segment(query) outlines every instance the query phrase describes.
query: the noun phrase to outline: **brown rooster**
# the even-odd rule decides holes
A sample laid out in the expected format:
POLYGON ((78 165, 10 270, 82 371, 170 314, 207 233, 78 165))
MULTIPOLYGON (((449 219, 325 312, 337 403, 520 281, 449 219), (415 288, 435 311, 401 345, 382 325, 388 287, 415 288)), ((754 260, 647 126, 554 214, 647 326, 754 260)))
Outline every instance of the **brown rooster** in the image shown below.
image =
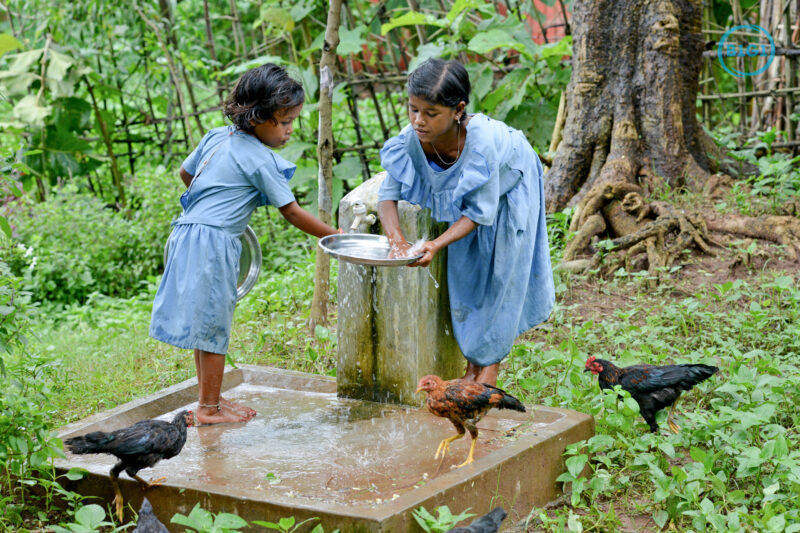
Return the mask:
POLYGON ((518 400, 500 389, 490 385, 462 379, 446 381, 435 375, 428 375, 420 379, 416 392, 424 391, 428 393, 426 404, 429 411, 437 416, 447 418, 452 422, 458 433, 441 441, 434 456, 438 459, 440 452, 443 458, 449 449, 450 443, 464 436, 465 428, 469 430, 472 440, 467 460, 458 467, 473 463, 473 456, 478 434, 477 424, 492 407, 500 409, 510 409, 525 412, 525 406, 518 400))
POLYGON ((122 520, 123 502, 117 479, 123 470, 132 478, 139 482, 143 489, 160 484, 164 479, 148 482, 137 475, 139 470, 153 466, 162 459, 169 459, 179 454, 185 444, 187 436, 187 426, 193 425, 193 411, 180 411, 171 422, 160 420, 142 420, 131 426, 110 432, 97 431, 65 440, 65 444, 73 454, 85 454, 106 453, 116 456, 119 460, 109 473, 114 490, 117 516, 122 520))
POLYGON ((653 432, 657 432, 656 413, 667 406, 671 406, 667 421, 670 429, 675 433, 679 433, 679 427, 672 419, 674 408, 682 392, 690 390, 694 385, 707 379, 718 371, 718 367, 701 364, 687 364, 656 366, 657 365, 642 364, 619 368, 609 361, 590 356, 585 363, 585 371, 598 375, 601 389, 612 389, 617 385, 629 392, 631 396, 639 405, 641 414, 653 432))

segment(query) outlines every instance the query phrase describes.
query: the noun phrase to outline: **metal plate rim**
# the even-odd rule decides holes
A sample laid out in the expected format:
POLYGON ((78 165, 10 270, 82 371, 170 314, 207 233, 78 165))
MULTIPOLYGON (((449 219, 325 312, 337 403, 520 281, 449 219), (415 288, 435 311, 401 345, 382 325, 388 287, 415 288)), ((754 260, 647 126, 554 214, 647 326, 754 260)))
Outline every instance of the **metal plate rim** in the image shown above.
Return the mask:
MULTIPOLYGON (((248 224, 240 238, 244 250, 245 245, 251 250, 251 260, 247 274, 241 285, 237 285, 237 290, 236 301, 241 300, 256 284, 261 268, 263 257, 259 241, 254 231, 248 224)), ((170 238, 165 244, 163 260, 165 265, 167 264, 170 238)))
POLYGON ((319 244, 320 248, 326 253, 342 261, 369 266, 402 266, 410 264, 421 258, 424 254, 400 258, 388 259, 376 259, 350 255, 341 252, 335 248, 331 247, 331 244, 337 241, 349 240, 370 241, 377 242, 384 244, 388 247, 388 239, 382 235, 378 235, 362 233, 339 234, 329 235, 320 239, 319 244))

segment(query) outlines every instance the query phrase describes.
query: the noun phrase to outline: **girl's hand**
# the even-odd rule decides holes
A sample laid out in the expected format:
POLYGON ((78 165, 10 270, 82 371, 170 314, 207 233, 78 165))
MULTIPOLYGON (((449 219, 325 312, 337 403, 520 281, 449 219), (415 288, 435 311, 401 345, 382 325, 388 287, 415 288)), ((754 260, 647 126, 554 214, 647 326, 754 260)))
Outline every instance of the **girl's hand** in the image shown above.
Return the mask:
POLYGON ((410 253, 411 245, 404 239, 401 241, 390 241, 390 251, 388 257, 390 259, 407 257, 410 253))
POLYGON ((410 267, 417 267, 415 266, 426 267, 431 263, 435 255, 442 247, 435 241, 428 241, 419 246, 415 252, 425 254, 415 262, 408 265, 410 267))

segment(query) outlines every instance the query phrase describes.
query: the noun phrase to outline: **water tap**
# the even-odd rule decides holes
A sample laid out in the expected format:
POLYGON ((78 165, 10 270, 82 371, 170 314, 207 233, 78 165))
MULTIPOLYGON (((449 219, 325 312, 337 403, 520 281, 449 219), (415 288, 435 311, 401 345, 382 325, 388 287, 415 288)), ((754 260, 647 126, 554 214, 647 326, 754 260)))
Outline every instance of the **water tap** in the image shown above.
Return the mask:
POLYGON ((361 224, 366 224, 369 226, 373 225, 376 221, 376 216, 373 214, 367 214, 367 209, 364 203, 359 201, 354 203, 352 207, 354 218, 350 228, 351 231, 358 231, 361 224))

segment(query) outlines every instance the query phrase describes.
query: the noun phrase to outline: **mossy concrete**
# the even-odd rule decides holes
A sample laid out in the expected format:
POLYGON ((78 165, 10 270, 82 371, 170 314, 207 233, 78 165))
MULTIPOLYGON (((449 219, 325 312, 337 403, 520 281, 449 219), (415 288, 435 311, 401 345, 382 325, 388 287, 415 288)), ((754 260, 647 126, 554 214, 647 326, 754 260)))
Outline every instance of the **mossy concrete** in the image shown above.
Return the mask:
MULTIPOLYGON (((449 380, 462 375, 466 364, 453 335, 449 307, 446 273, 446 250, 441 250, 428 268, 390 267, 374 267, 340 262, 338 281, 338 349, 337 374, 339 395, 350 398, 420 406, 425 397, 414 394, 419 378, 432 373, 449 380)), ((398 207, 400 226, 409 243, 424 238, 429 241, 447 228, 446 224, 436 223, 430 218, 430 211, 400 200, 398 207)), ((353 205, 361 201, 370 213, 377 213, 378 190, 387 173, 382 172, 353 190, 340 201, 339 226, 350 228, 354 218, 353 205)), ((371 226, 361 225, 358 232, 381 233, 380 222, 371 226)))

